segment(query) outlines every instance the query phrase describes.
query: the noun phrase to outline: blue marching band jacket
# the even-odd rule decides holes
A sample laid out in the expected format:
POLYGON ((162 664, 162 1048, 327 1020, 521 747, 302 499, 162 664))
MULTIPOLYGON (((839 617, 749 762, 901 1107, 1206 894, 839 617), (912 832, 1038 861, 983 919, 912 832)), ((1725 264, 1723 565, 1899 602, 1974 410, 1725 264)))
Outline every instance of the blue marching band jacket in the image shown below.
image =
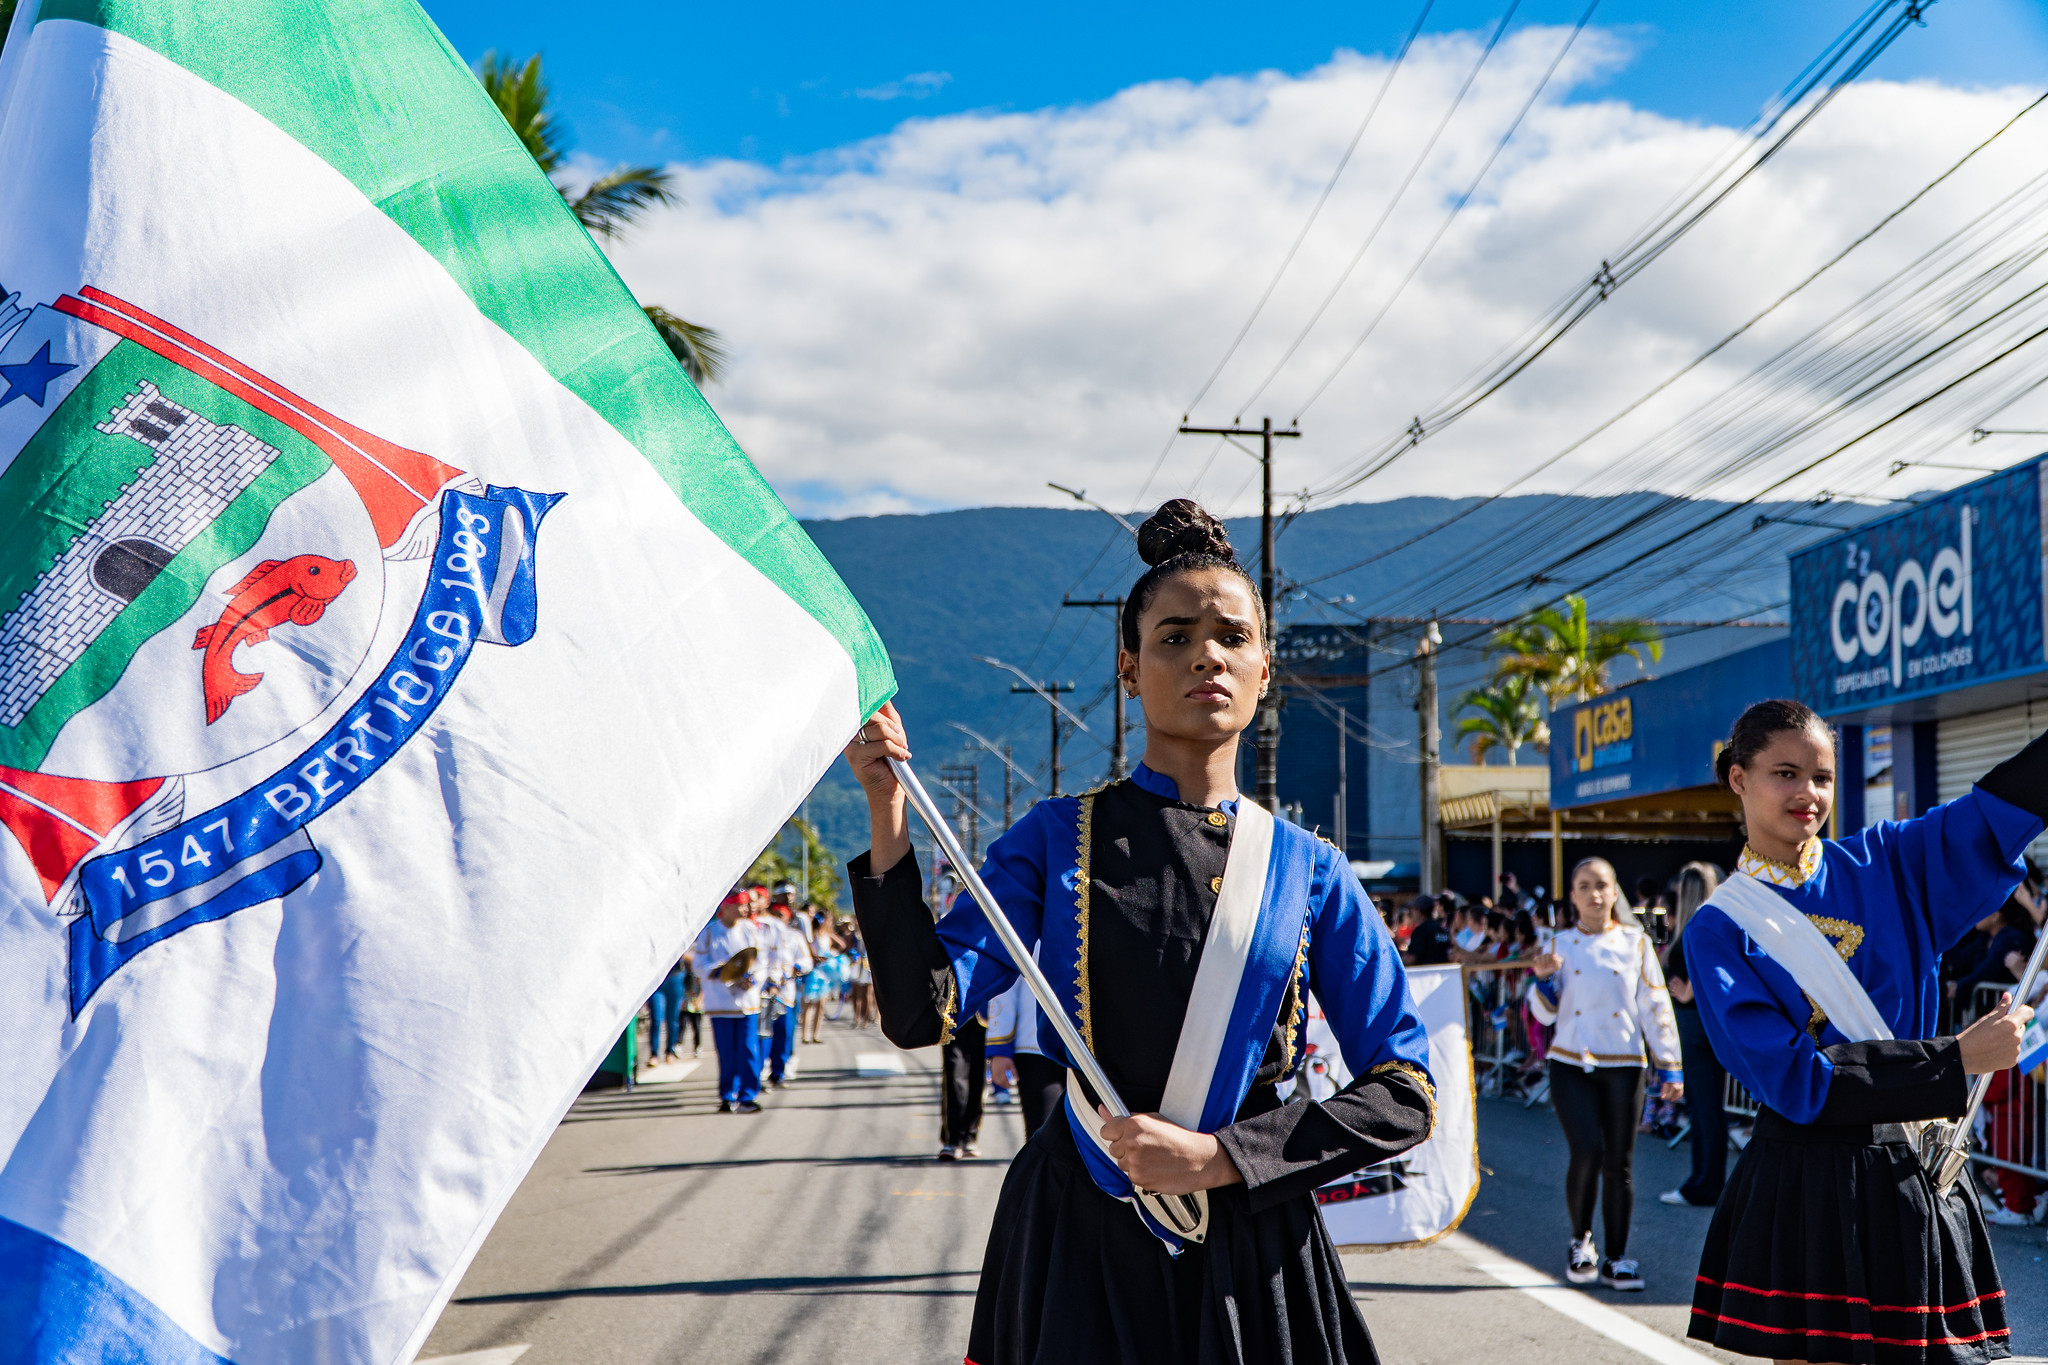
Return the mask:
MULTIPOLYGON (((1198 1121, 1190 1126, 1217 1135, 1243 1175, 1256 1209, 1392 1155, 1426 1136, 1434 1120, 1427 1033, 1411 1000, 1397 946, 1338 850, 1285 820, 1274 820, 1262 894, 1198 1121), (1356 1079, 1329 1101, 1280 1104, 1271 1086, 1297 1070, 1309 991, 1313 989, 1356 1079), (1409 1118, 1388 1124, 1388 1087, 1409 1118)), ((1120 1037, 1104 1035, 1102 992, 1157 987, 1131 978, 1154 963, 1103 959, 1101 919, 1124 905, 1110 869, 1090 866, 1096 848, 1127 849, 1130 840, 1102 827, 1138 802, 1179 811, 1176 866, 1196 866, 1204 855, 1198 835, 1236 835, 1239 802, 1208 812, 1179 802, 1174 782, 1141 765, 1129 780, 1085 796, 1041 800, 990 846, 980 874, 1060 997, 1059 1002, 1135 1111, 1154 1107, 1160 1096, 1157 1074, 1128 1083, 1119 1076, 1120 1037)), ((868 873, 864 854, 852 867, 856 904, 873 955, 885 1031, 903 1047, 939 1041, 1017 983, 1018 974, 972 895, 960 893, 935 928, 920 902, 913 915, 905 901, 919 886, 914 856, 877 878, 868 873), (904 959, 917 957, 919 970, 903 971, 904 959)), ((1070 1094, 1066 1115, 1090 1176, 1112 1198, 1130 1198, 1131 1182, 1095 1143, 1070 1094)), ((1056 1030, 1040 1021, 1037 1050, 1072 1068, 1056 1030)), ((1156 1018, 1160 1030, 1169 1052, 1185 1021, 1156 1018)), ((1150 1228, 1175 1251, 1180 1241, 1137 1205, 1150 1228)), ((1221 890, 1220 876, 1192 885, 1194 896, 1221 890)), ((1149 1033, 1155 1021, 1141 1020, 1124 1028, 1149 1033)))
POLYGON ((1890 1123, 1958 1115, 1966 1105, 1967 1086, 1956 1038, 1934 1039, 1938 1024, 1940 955, 2004 902, 2021 879, 2023 850, 2045 828, 2039 808, 2048 794, 2048 764, 2036 744, 1996 769, 1968 793, 1911 821, 1881 822, 1842 840, 1810 840, 1797 866, 1771 863, 1746 850, 1740 869, 1769 885, 1828 938, 1891 1031, 1893 1040, 1851 1040, 1837 1030, 1781 964, 1768 955, 1710 899, 1685 928, 1682 940, 1702 1022, 1719 1059, 1766 1107, 1797 1124, 1890 1123))

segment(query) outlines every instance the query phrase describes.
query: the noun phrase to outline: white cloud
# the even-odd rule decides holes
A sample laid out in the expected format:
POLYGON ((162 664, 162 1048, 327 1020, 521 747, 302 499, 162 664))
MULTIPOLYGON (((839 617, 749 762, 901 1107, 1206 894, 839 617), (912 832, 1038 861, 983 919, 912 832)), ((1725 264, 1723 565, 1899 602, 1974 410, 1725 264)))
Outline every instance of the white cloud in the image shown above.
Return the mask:
POLYGON ((909 74, 898 80, 886 82, 879 86, 857 89, 852 92, 857 98, 878 101, 888 101, 901 98, 922 99, 930 97, 953 80, 949 72, 922 72, 909 74))
MULTIPOLYGON (((1294 237, 1385 71, 1383 60, 1342 53, 1315 71, 1141 84, 1093 106, 909 120, 885 137, 779 168, 725 160, 679 167, 689 207, 655 216, 612 251, 635 291, 722 330, 735 352, 730 379, 710 397, 770 480, 807 516, 1062 501, 1046 480, 1081 486, 1112 504, 1133 499, 1182 412, 1294 237)), ((1868 82, 1851 88, 1695 232, 1497 399, 1350 497, 1490 491, 1613 412, 1838 250, 2020 107, 2016 93, 1868 82)), ((1627 57, 1621 37, 1590 30, 1416 283, 1284 449, 1279 484, 1296 488, 1332 475, 1511 340, 1731 143, 1733 130, 1672 121, 1613 101, 1560 102, 1627 57)), ((1478 52, 1474 38, 1454 35, 1419 43, 1292 270, 1196 419, 1225 420, 1308 317, 1423 144, 1478 52)), ((1530 29, 1504 43, 1347 290, 1250 417, 1286 419, 1408 269, 1556 52, 1562 30, 1530 29)), ((1856 258, 1799 316, 1809 319, 1869 286, 2048 160, 2047 110, 1856 258)), ((1532 485, 1570 488, 1682 405, 1688 406, 1792 334, 1781 326, 1532 485)), ((1249 509, 1251 461, 1192 438, 1176 444, 1146 501, 1191 489, 1224 511, 1249 509)), ((2003 413, 2001 426, 2048 426, 2047 407, 2003 413)))

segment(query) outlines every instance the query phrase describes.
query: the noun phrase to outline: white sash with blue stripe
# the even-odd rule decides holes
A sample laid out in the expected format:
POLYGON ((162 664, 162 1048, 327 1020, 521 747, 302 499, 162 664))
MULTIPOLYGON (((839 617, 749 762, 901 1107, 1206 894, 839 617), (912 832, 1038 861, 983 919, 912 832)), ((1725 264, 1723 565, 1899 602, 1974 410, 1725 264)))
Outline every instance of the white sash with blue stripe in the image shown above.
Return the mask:
MULTIPOLYGON (((1233 1120, 1266 1046, 1300 946, 1313 863, 1313 847, 1305 833, 1282 824, 1252 800, 1240 800, 1216 907, 1210 921, 1160 1109, 1162 1116, 1191 1131, 1212 1132, 1233 1120)), ((1067 1094, 1069 1116, 1090 1173, 1105 1192, 1133 1204, 1149 1228, 1176 1254, 1182 1244, 1205 1239, 1208 1221, 1207 1195, 1165 1196, 1135 1189, 1117 1166, 1100 1134, 1103 1121, 1088 1102, 1077 1078, 1070 1070, 1067 1094)))

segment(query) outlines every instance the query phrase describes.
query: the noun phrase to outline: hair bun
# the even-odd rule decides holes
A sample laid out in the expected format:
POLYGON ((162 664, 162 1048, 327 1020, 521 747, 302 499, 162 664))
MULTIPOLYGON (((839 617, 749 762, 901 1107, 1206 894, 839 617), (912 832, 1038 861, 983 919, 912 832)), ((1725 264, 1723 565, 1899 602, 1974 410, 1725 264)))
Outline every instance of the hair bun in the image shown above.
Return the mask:
POLYGON ((1206 554, 1231 563, 1236 563, 1235 552, 1224 525, 1193 500, 1178 497, 1163 504, 1138 528, 1137 547, 1139 557, 1149 566, 1157 566, 1181 555, 1206 554))

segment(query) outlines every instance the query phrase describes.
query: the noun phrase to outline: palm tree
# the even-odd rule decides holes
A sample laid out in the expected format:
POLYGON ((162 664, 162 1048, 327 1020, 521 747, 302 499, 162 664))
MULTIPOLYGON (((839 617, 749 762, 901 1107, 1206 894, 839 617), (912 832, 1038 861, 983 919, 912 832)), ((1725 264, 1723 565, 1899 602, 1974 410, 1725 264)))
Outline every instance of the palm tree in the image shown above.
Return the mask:
POLYGON ((1518 749, 1526 743, 1547 752, 1549 734, 1539 706, 1538 689, 1526 675, 1513 674, 1500 677, 1487 688, 1470 690, 1461 697, 1454 715, 1468 710, 1478 712, 1459 721, 1459 734, 1469 736, 1475 762, 1484 764, 1493 749, 1505 749, 1509 766, 1518 764, 1518 749))
MULTIPOLYGON (((536 163, 556 186, 579 221, 594 237, 614 238, 652 207, 680 205, 669 170, 651 166, 616 168, 576 190, 558 178, 571 150, 567 132, 549 107, 549 87, 542 73, 542 57, 537 53, 522 63, 488 51, 477 66, 478 79, 536 163)), ((659 305, 642 305, 652 326, 698 386, 720 379, 728 355, 717 331, 685 320, 659 305)))
POLYGON ((1552 708, 1576 700, 1584 700, 1607 691, 1609 667, 1617 660, 1629 654, 1644 662, 1662 658, 1661 636, 1651 623, 1633 617, 1600 622, 1589 620, 1585 598, 1569 594, 1561 606, 1544 607, 1495 634, 1497 677, 1523 677, 1543 694, 1552 708))

